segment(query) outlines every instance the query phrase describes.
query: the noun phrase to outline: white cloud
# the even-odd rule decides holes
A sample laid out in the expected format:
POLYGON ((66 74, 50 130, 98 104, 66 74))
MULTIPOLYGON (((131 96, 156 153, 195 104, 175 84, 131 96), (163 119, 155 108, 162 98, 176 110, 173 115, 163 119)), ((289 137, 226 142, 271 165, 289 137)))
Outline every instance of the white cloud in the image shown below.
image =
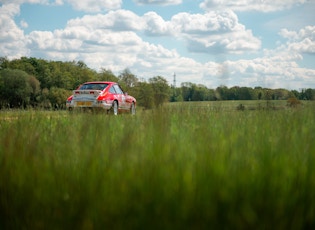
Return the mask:
POLYGON ((288 50, 297 52, 302 53, 306 53, 315 54, 315 26, 307 26, 307 27, 300 29, 298 32, 294 31, 290 31, 286 29, 282 29, 280 32, 280 35, 287 39, 288 39, 288 41, 286 45, 288 48, 288 50))
POLYGON ((79 34, 82 28, 97 29, 105 29, 113 31, 143 31, 150 36, 175 36, 179 39, 185 40, 189 51, 194 52, 200 52, 213 54, 222 53, 239 53, 260 50, 261 43, 259 39, 253 36, 251 30, 246 30, 245 26, 239 23, 237 15, 231 11, 227 11, 209 12, 205 14, 198 14, 180 13, 172 17, 170 21, 166 21, 155 12, 148 12, 141 17, 130 11, 124 10, 118 10, 116 11, 111 11, 106 14, 91 15, 87 15, 81 18, 70 20, 67 24, 67 28, 68 36, 77 36, 74 34, 79 34))
POLYGON ((122 0, 78 0, 64 0, 66 1, 74 7, 74 9, 81 11, 88 12, 100 12, 114 9, 118 9, 121 8, 122 4, 122 0))
POLYGON ((182 0, 135 0, 133 1, 137 3, 138 4, 143 5, 147 4, 162 5, 177 5, 182 3, 182 0))
POLYGON ((5 4, 3 5, 8 4, 15 4, 20 5, 25 3, 34 4, 52 5, 61 5, 63 4, 63 0, 54 0, 56 1, 50 0, 0 0, 0 3, 5 4))
POLYGON ((147 34, 151 36, 155 36, 170 35, 173 33, 171 24, 168 22, 164 21, 164 20, 161 16, 154 12, 147 12, 143 17, 144 20, 146 24, 145 29, 146 34, 147 34))
POLYGON ((234 11, 253 11, 268 12, 272 12, 291 8, 292 7, 299 4, 303 4, 307 2, 309 0, 236 0, 206 0, 200 4, 200 7, 205 10, 210 10, 210 11, 218 9, 230 9, 234 11))
POLYGON ((19 5, 13 4, 5 4, 0 7, 0 41, 1 45, 0 48, 0 52, 1 56, 4 56, 16 58, 26 55, 29 51, 25 48, 24 41, 24 32, 14 22, 13 18, 20 13, 19 5))
POLYGON ((274 56, 264 56, 264 57, 247 60, 244 59, 235 61, 226 61, 222 63, 216 63, 210 62, 205 64, 205 71, 203 80, 211 85, 225 85, 229 87, 236 86, 248 86, 253 87, 257 86, 273 88, 278 88, 297 89, 305 87, 305 85, 315 85, 315 70, 302 68, 296 62, 300 59, 295 55, 290 56, 290 53, 285 52, 274 56), (286 55, 285 61, 283 55, 286 55))
POLYGON ((78 27, 76 26, 82 27, 98 29, 110 29, 116 31, 135 31, 143 29, 144 25, 142 19, 131 11, 123 10, 118 10, 116 11, 111 11, 106 14, 91 15, 87 15, 81 18, 71 19, 73 20, 68 21, 67 26, 70 27, 78 27))
POLYGON ((250 30, 246 30, 245 26, 239 23, 237 15, 233 12, 228 10, 229 11, 212 11, 205 14, 195 14, 181 13, 174 16, 171 21, 173 28, 187 40, 188 48, 191 52, 200 52, 212 54, 225 53, 240 53, 250 51, 260 50, 261 42, 258 38, 254 37, 250 30))
POLYGON ((5 17, 6 18, 10 18, 10 19, 19 14, 20 12, 20 8, 18 4, 12 3, 8 3, 10 4, 3 4, 0 8, 1 18, 5 17))
POLYGON ((20 25, 22 28, 27 28, 28 27, 28 23, 24 20, 21 20, 20 25))

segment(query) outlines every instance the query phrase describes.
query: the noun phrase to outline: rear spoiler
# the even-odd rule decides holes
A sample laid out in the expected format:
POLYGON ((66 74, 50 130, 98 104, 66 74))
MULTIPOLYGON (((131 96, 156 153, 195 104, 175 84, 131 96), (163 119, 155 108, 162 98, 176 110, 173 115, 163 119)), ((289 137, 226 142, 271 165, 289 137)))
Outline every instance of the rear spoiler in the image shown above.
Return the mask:
POLYGON ((73 94, 76 95, 85 94, 83 95, 90 94, 99 95, 102 91, 100 90, 73 90, 73 94))

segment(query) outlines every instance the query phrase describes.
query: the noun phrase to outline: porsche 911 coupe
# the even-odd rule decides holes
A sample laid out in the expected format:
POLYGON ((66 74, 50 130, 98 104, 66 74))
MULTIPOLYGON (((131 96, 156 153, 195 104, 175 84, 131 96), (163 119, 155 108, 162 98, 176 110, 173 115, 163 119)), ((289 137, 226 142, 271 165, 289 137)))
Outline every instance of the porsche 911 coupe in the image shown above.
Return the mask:
POLYGON ((74 90, 72 95, 67 99, 66 104, 67 109, 70 111, 78 109, 85 110, 91 109, 92 110, 103 110, 109 113, 116 115, 123 112, 128 112, 134 115, 136 112, 136 99, 125 92, 121 88, 118 83, 113 82, 101 81, 95 82, 88 82, 84 83, 74 90))

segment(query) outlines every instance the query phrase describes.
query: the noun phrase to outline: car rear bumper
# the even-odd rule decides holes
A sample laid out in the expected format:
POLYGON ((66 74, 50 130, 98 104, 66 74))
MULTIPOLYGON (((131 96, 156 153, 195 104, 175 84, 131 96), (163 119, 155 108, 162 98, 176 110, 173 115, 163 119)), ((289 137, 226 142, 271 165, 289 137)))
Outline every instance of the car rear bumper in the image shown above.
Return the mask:
POLYGON ((66 108, 70 110, 83 108, 90 109, 97 109, 110 110, 112 106, 112 104, 111 102, 109 103, 105 101, 71 101, 67 101, 66 104, 66 108))

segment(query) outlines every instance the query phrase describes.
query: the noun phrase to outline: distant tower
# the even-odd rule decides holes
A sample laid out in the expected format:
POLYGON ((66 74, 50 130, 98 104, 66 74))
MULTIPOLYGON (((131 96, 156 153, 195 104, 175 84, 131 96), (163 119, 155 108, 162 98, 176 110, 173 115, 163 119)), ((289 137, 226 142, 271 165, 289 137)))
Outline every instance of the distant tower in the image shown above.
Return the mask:
POLYGON ((175 99, 176 93, 176 76, 175 71, 173 77, 174 77, 173 80, 173 95, 175 99))

